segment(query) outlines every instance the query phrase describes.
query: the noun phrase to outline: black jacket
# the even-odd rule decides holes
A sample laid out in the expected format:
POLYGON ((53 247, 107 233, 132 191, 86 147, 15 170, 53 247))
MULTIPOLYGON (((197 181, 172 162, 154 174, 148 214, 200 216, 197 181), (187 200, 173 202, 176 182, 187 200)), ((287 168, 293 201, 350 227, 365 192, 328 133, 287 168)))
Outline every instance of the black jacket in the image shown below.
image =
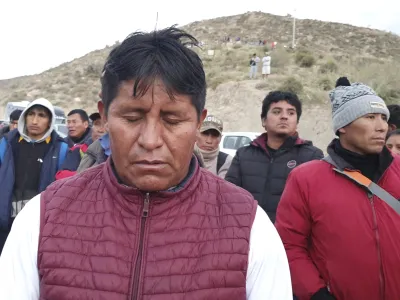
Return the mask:
POLYGON ((296 136, 288 138, 284 143, 272 156, 266 147, 267 135, 265 132, 248 146, 238 149, 226 176, 226 180, 236 185, 245 189, 252 194, 262 208, 266 211, 272 222, 275 222, 276 210, 286 183, 287 178, 292 169, 301 164, 309 161, 323 158, 323 152, 318 148, 313 146, 312 142, 303 140, 296 136))

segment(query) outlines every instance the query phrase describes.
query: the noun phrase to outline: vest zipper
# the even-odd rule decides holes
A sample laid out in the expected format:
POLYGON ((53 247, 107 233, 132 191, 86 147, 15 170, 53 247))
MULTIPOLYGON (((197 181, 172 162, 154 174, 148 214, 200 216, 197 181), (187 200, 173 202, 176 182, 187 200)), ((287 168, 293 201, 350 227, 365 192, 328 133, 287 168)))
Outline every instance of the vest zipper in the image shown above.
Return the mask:
POLYGON ((380 244, 380 240, 378 228, 376 212, 373 200, 373 195, 370 193, 368 193, 368 197, 371 204, 373 215, 374 227, 376 244, 377 248, 378 255, 379 271, 380 291, 381 299, 383 300, 384 298, 384 282, 383 269, 381 253, 380 244))
POLYGON ((149 212, 149 193, 146 193, 145 197, 144 198, 144 204, 142 212, 140 228, 139 243, 137 259, 136 260, 134 273, 132 277, 132 299, 135 300, 139 299, 139 294, 140 284, 139 286, 142 261, 143 251, 144 240, 145 226, 146 222, 149 212))

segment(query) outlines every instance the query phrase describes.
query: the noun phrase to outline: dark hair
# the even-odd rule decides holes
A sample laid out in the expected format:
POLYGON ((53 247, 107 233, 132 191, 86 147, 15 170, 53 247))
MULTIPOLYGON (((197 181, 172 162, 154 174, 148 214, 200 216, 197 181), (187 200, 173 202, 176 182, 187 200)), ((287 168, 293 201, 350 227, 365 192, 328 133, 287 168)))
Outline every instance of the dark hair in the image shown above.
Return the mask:
POLYGON ((300 100, 298 98, 296 94, 289 92, 276 91, 272 91, 267 95, 263 101, 262 106, 261 118, 263 119, 265 118, 272 103, 276 103, 281 101, 285 101, 296 108, 297 118, 298 122, 300 118, 302 113, 302 104, 300 100))
POLYGON ((16 110, 12 111, 9 117, 10 119, 10 121, 18 121, 22 113, 22 110, 16 110))
POLYGON ((81 119, 84 123, 85 121, 89 122, 89 118, 87 112, 85 110, 81 109, 73 109, 75 110, 71 110, 68 114, 68 116, 74 115, 75 114, 79 114, 81 118, 81 119))
POLYGON ((165 86, 169 96, 173 99, 175 94, 187 95, 191 97, 191 101, 200 117, 205 105, 206 93, 206 80, 202 62, 199 56, 186 46, 197 46, 198 42, 193 36, 180 29, 173 27, 149 33, 136 32, 128 36, 122 43, 112 50, 107 59, 104 67, 101 82, 102 88, 101 93, 106 112, 107 114, 110 105, 118 93, 118 87, 122 81, 134 79, 133 97, 140 97, 144 95, 156 79, 160 79, 165 86))
POLYGON ((337 79, 335 87, 344 86, 351 86, 351 84, 347 77, 341 77, 337 79))
POLYGON ((389 132, 388 133, 386 137, 386 141, 392 136, 396 135, 400 135, 400 129, 395 129, 397 130, 393 130, 389 132))
POLYGON ((391 125, 395 125, 396 127, 396 128, 400 129, 400 105, 392 104, 393 105, 388 105, 387 107, 390 113, 390 117, 388 121, 388 124, 391 125))
POLYGON ((28 109, 24 115, 25 119, 32 110, 37 109, 40 111, 45 111, 48 116, 50 120, 51 123, 52 119, 53 116, 51 112, 48 108, 44 106, 39 104, 35 104, 28 109))

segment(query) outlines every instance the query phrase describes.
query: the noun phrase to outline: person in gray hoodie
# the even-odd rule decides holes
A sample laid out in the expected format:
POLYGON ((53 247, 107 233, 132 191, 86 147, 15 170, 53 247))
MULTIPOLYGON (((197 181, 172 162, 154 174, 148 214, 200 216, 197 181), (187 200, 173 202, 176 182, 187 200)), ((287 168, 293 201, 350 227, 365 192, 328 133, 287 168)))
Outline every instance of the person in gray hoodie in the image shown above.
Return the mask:
POLYGON ((68 146, 54 129, 55 121, 55 115, 53 105, 47 100, 42 98, 31 102, 22 113, 18 122, 18 130, 14 130, 9 133, 0 140, 0 252, 10 229, 14 219, 30 199, 47 188, 55 179, 55 175, 61 166, 68 150, 68 146))

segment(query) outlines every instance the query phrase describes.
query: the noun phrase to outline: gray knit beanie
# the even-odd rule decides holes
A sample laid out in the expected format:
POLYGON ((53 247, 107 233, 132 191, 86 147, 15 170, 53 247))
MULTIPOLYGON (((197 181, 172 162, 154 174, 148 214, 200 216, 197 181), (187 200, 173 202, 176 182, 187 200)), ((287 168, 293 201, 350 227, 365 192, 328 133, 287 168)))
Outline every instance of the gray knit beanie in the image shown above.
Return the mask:
POLYGON ((338 130, 344 127, 362 116, 373 113, 385 114, 389 120, 390 115, 389 111, 383 99, 382 99, 369 87, 361 83, 354 83, 350 86, 340 86, 331 91, 329 95, 332 107, 333 128, 335 135, 338 130))

